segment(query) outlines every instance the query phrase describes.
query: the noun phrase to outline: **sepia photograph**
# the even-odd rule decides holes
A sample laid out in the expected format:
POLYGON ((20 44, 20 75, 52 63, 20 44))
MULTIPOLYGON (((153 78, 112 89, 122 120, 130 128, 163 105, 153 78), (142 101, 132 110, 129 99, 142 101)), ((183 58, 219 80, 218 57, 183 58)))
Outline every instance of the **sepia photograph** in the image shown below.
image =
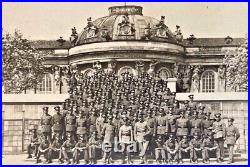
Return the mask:
POLYGON ((248 165, 248 2, 81 2, 2 2, 2 165, 40 165, 83 164, 99 165, 103 164, 164 165, 204 165, 248 165))

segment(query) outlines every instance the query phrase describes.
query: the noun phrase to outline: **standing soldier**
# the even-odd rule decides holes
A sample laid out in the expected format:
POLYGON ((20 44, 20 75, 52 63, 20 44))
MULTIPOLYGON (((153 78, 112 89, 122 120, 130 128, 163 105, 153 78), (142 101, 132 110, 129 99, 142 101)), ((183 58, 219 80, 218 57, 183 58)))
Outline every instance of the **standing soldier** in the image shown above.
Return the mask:
POLYGON ((67 134, 71 134, 71 137, 72 135, 74 139, 76 138, 75 134, 76 130, 76 117, 73 113, 73 106, 70 110, 70 112, 66 115, 65 120, 66 128, 66 132, 67 134))
POLYGON ((135 141, 137 141, 140 147, 138 148, 142 149, 138 151, 140 151, 139 157, 140 155, 141 163, 145 163, 147 161, 146 157, 146 153, 145 155, 149 142, 148 140, 145 140, 145 135, 146 137, 149 133, 150 135, 150 129, 147 124, 148 123, 144 121, 143 114, 140 114, 138 117, 138 121, 135 125, 134 129, 134 133, 135 141))
POLYGON ((173 134, 176 134, 177 127, 176 126, 176 121, 179 116, 178 115, 174 115, 174 111, 173 108, 174 110, 173 106, 170 106, 169 108, 169 112, 168 119, 170 130, 169 132, 173 134))
POLYGON ((205 112, 204 119, 202 121, 204 130, 204 134, 202 135, 207 136, 209 134, 213 133, 212 132, 213 126, 212 128, 213 123, 211 119, 210 121, 210 116, 211 112, 207 112, 206 114, 205 112))
POLYGON ((51 132, 52 122, 52 116, 48 114, 48 107, 43 107, 43 114, 40 121, 41 127, 41 131, 44 137, 45 135, 46 139, 47 137, 49 141, 51 144, 51 136, 52 130, 51 132))
POLYGON ((105 124, 104 125, 101 133, 103 137, 103 145, 101 146, 105 146, 105 149, 107 148, 107 151, 106 149, 105 151, 103 147, 104 154, 104 163, 110 163, 110 162, 112 158, 112 152, 114 141, 115 134, 116 130, 116 127, 112 122, 113 117, 111 116, 109 116, 107 121, 109 122, 105 124), (108 149, 107 146, 107 144, 108 145, 108 149))
POLYGON ((179 146, 177 141, 175 137, 175 134, 169 134, 169 138, 165 143, 165 147, 168 155, 168 159, 169 163, 171 163, 172 164, 175 160, 177 164, 179 160, 178 159, 178 154, 179 146))
POLYGON ((96 118, 95 110, 93 109, 91 109, 90 114, 88 119, 89 131, 89 136, 94 132, 96 131, 96 122, 97 116, 96 118))
POLYGON ((184 135, 182 139, 179 143, 179 159, 180 163, 183 163, 183 153, 184 153, 188 154, 188 152, 190 156, 190 151, 191 147, 190 142, 188 139, 188 137, 186 134, 185 137, 184 135))
POLYGON ((154 117, 152 115, 152 111, 148 109, 147 113, 147 117, 146 115, 145 120, 149 128, 150 133, 146 136, 145 135, 145 140, 149 141, 148 152, 146 153, 150 154, 153 153, 153 139, 155 136, 155 124, 156 126, 155 122, 156 122, 154 117))
POLYGON ((76 120, 76 129, 77 127, 76 131, 77 137, 80 137, 80 135, 83 136, 85 141, 89 140, 88 139, 88 121, 86 116, 84 112, 85 111, 80 110, 79 112, 79 116, 76 120))
POLYGON ((190 129, 191 127, 190 135, 193 136, 195 132, 196 133, 199 133, 197 134, 202 135, 203 131, 203 125, 202 120, 198 118, 198 112, 193 113, 195 114, 194 117, 190 122, 190 129))
POLYGON ((220 163, 223 161, 224 155, 224 146, 225 130, 225 125, 222 121, 221 119, 221 115, 220 113, 216 113, 215 116, 216 121, 213 124, 213 128, 214 138, 218 145, 217 154, 216 152, 217 162, 220 163))
POLYGON ((158 135, 164 136, 163 137, 165 141, 164 135, 169 132, 169 123, 167 117, 165 115, 164 111, 162 110, 159 111, 159 116, 156 117, 155 122, 155 133, 158 137, 158 135))
POLYGON ((96 163, 97 153, 97 146, 98 148, 100 144, 97 138, 97 132, 95 131, 93 132, 92 132, 88 142, 88 149, 90 164, 94 164, 96 163))
POLYGON ((225 134, 226 138, 225 143, 226 143, 229 150, 229 159, 228 163, 230 164, 233 163, 233 156, 234 146, 237 140, 239 139, 240 135, 238 128, 233 125, 234 120, 233 118, 229 118, 228 122, 228 126, 225 131, 226 135, 225 134))
POLYGON ((189 101, 189 107, 191 107, 191 109, 196 109, 197 108, 197 104, 198 103, 194 102, 194 95, 192 94, 188 96, 190 100, 189 101))
POLYGON ((194 135, 194 137, 190 142, 191 147, 190 154, 190 158, 193 163, 198 163, 198 153, 201 152, 202 152, 202 140, 199 135, 201 135, 197 132, 196 132, 192 135, 194 135))
POLYGON ((52 117, 52 122, 54 135, 59 135, 57 136, 61 139, 62 137, 64 125, 64 118, 62 114, 60 112, 60 108, 61 107, 58 106, 54 107, 54 108, 56 112, 52 117))
POLYGON ((177 130, 176 135, 178 139, 179 142, 183 136, 187 136, 189 132, 189 121, 186 117, 185 119, 184 111, 181 111, 180 114, 180 118, 178 118, 176 122, 177 130))
POLYGON ((132 163, 131 158, 130 151, 129 153, 128 146, 132 143, 133 139, 133 132, 132 127, 133 126, 129 125, 129 121, 127 117, 123 117, 123 121, 124 119, 125 124, 120 127, 119 132, 119 142, 125 146, 124 148, 123 157, 123 163, 125 163, 125 152, 128 160, 129 165, 130 164, 132 163))

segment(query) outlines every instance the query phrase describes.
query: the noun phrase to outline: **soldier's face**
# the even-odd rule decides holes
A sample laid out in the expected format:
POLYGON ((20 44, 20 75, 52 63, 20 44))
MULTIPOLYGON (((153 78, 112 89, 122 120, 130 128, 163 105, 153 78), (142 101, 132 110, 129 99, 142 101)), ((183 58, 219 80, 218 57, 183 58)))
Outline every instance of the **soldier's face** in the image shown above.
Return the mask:
POLYGON ((230 126, 234 123, 232 121, 228 121, 228 126, 230 126))

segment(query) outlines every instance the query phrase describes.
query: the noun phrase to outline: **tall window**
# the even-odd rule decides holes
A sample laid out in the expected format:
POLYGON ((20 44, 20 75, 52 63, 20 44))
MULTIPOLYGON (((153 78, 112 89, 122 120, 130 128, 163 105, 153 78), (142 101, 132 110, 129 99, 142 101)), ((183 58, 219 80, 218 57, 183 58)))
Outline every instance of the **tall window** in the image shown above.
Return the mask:
POLYGON ((40 83, 39 89, 39 93, 44 94, 48 94, 52 93, 52 80, 50 75, 49 74, 45 74, 41 84, 40 83))
POLYGON ((215 76, 213 71, 205 71, 202 76, 202 92, 215 92, 215 76))
POLYGON ((159 70, 159 77, 164 80, 167 80, 170 76, 169 70, 167 68, 163 68, 159 70))

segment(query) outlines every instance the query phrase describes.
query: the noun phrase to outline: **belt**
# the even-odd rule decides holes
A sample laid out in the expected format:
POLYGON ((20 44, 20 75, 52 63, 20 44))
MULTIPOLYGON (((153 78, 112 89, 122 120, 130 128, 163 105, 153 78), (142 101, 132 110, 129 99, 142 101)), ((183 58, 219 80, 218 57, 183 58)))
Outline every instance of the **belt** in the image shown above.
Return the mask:
POLYGON ((165 125, 157 125, 161 127, 163 126, 167 126, 165 125))

